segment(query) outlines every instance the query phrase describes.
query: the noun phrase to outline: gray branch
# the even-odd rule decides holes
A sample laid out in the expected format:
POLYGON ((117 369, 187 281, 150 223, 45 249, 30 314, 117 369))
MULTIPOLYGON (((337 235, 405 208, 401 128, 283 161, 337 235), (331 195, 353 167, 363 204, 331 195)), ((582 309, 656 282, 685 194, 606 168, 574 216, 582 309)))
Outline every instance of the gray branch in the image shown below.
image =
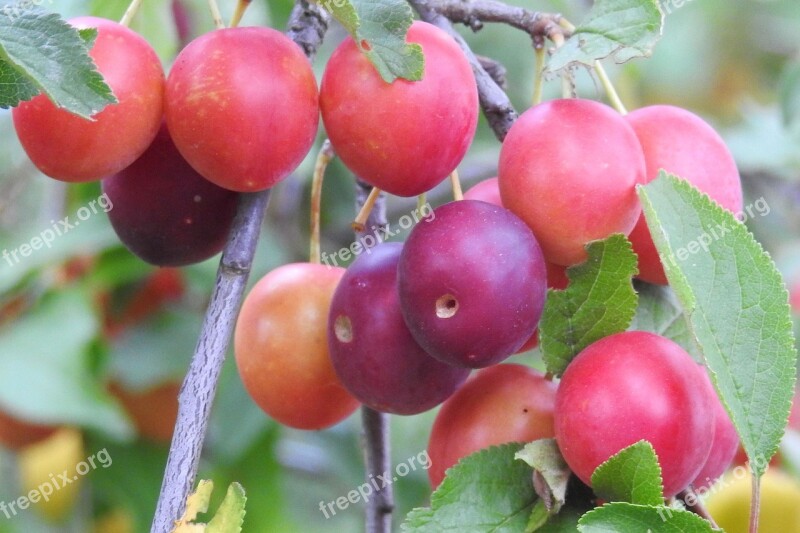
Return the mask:
MULTIPOLYGON (((270 195, 268 191, 241 195, 236 217, 218 269, 216 284, 207 309, 199 339, 190 366, 179 395, 179 410, 151 533, 168 533, 173 530, 175 521, 184 513, 186 500, 194 484, 219 376, 244 294, 262 223, 270 195)), ((296 5, 291 15, 288 34, 301 46, 309 57, 313 57, 327 29, 328 17, 320 9, 301 0, 296 5)))

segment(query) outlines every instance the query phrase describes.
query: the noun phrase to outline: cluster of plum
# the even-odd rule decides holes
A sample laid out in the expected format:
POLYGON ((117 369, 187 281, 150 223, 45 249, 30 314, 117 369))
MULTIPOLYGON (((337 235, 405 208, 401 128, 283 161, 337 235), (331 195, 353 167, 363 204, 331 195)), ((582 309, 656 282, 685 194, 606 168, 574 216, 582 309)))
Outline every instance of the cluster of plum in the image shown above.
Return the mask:
MULTIPOLYGON (((717 133, 698 116, 673 106, 652 106, 624 115, 596 101, 562 98, 536 105, 520 116, 502 144, 497 177, 480 184, 462 199, 440 206, 414 227, 405 243, 383 243, 364 252, 346 269, 311 263, 289 263, 269 273, 256 284, 243 304, 235 332, 235 355, 242 381, 255 402, 274 419, 293 427, 318 430, 341 421, 362 404, 383 412, 411 415, 444 403, 433 427, 430 445, 434 486, 460 457, 487 445, 555 436, 571 469, 587 484, 595 467, 626 446, 646 438, 653 445, 663 468, 665 497, 717 477, 732 460, 738 437, 704 370, 679 345, 649 332, 625 332, 597 341, 576 357, 558 383, 523 365, 497 363, 536 344, 536 331, 549 287, 563 290, 568 282, 563 269, 586 260, 585 244, 620 232, 629 237, 639 258, 639 278, 656 284, 667 282, 641 210, 635 187, 653 179, 661 168, 685 178, 733 213, 742 209, 741 182, 732 156, 717 133)), ((79 18, 71 23, 100 30, 91 54, 120 101, 88 122, 66 114, 41 96, 13 111, 16 130, 31 159, 45 174, 68 182, 100 179, 115 208, 108 214, 122 241, 141 258, 159 265, 185 265, 218 253, 231 226, 238 193, 268 189, 290 174, 312 148, 320 115, 336 153, 355 174, 377 188, 407 198, 425 193, 455 171, 470 146, 478 122, 478 95, 469 62, 448 34, 422 21, 412 24, 407 41, 422 45, 426 65, 422 81, 384 82, 362 52, 369 46, 346 38, 328 61, 319 91, 310 64, 299 48, 281 33, 267 28, 237 28, 213 31, 196 39, 179 54, 166 81, 154 52, 141 37, 114 22, 79 18)))

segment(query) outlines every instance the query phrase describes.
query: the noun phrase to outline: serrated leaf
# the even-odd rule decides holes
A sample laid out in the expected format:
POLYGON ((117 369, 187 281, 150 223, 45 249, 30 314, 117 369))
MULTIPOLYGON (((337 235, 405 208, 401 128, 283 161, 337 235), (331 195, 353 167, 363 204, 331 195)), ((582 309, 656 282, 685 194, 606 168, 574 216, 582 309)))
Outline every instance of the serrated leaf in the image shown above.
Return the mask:
POLYGON ((732 419, 757 476, 762 475, 768 460, 778 448, 788 417, 796 374, 796 353, 787 291, 775 264, 741 222, 687 182, 662 172, 657 179, 638 189, 650 231, 662 259, 668 279, 684 309, 690 329, 698 344, 715 386, 732 419))
POLYGON ((661 471, 656 453, 652 445, 646 441, 640 441, 625 448, 597 467, 592 475, 592 486, 596 494, 607 501, 622 502, 645 505, 663 505, 663 487, 661 475, 661 471))
POLYGON ((535 490, 546 510, 550 514, 557 514, 566 501, 567 486, 571 473, 554 439, 542 439, 526 444, 524 448, 515 455, 515 459, 523 461, 534 469, 533 481, 535 490))
POLYGON ((634 280, 634 287, 639 297, 639 302, 636 314, 628 330, 637 331, 649 331, 673 340, 700 361, 699 349, 692 335, 673 290, 668 286, 656 285, 634 280))
POLYGON ((632 285, 632 276, 637 273, 637 258, 629 242, 623 235, 615 234, 604 240, 590 243, 585 247, 589 257, 585 262, 567 269, 567 275, 571 281, 565 291, 549 290, 539 327, 540 343, 548 373, 561 375, 571 360, 584 348, 593 342, 609 335, 623 331, 628 327, 636 311, 637 297, 632 285))
POLYGON ((62 19, 59 15, 38 10, 23 10, 15 14, 0 9, 0 81, 8 83, 0 83, 0 107, 7 108, 29 99, 41 92, 47 95, 57 106, 88 119, 106 106, 118 102, 105 82, 88 54, 87 42, 91 43, 95 37, 90 33, 79 33, 62 19))
POLYGON ((430 533, 454 532, 463 533, 499 532, 516 533, 524 530, 536 499, 533 487, 530 467, 523 462, 515 460, 515 454, 522 449, 522 444, 515 443, 491 447, 472 454, 447 471, 447 476, 431 497, 431 508, 415 508, 408 515, 402 526, 403 532, 430 533))
POLYGON ((90 345, 99 333, 99 324, 89 295, 77 289, 69 289, 48 295, 23 317, 0 328, 0 407, 20 417, 47 424, 72 425, 96 429, 118 439, 133 437, 133 430, 124 413, 93 375, 88 353, 90 345))
POLYGON ((205 533, 237 533, 241 532, 245 514, 246 495, 242 486, 238 483, 232 483, 229 487, 224 499, 213 518, 209 522, 205 533))
POLYGON ((408 44, 405 39, 407 32, 413 21, 413 14, 410 6, 405 0, 319 0, 319 4, 333 15, 351 35, 359 48, 369 59, 386 82, 390 83, 399 77, 413 82, 422 79, 424 68, 424 59, 421 46, 417 44, 408 44))
POLYGON ((207 512, 214 486, 213 481, 209 480, 200 480, 197 487, 193 493, 188 496, 184 513, 180 519, 176 521, 173 533, 188 533, 203 532, 206 526, 194 524, 198 514, 207 512))
POLYGON ((660 533, 713 533, 719 531, 712 528, 711 524, 697 515, 688 511, 664 506, 648 506, 620 502, 607 504, 587 513, 579 520, 578 529, 581 533, 628 533, 637 532, 660 533))
POLYGON ((597 0, 583 21, 578 25, 574 34, 550 57, 547 68, 548 72, 556 72, 576 64, 592 66, 595 61, 611 56, 616 62, 621 63, 640 56, 648 57, 661 36, 664 16, 657 0, 597 0))

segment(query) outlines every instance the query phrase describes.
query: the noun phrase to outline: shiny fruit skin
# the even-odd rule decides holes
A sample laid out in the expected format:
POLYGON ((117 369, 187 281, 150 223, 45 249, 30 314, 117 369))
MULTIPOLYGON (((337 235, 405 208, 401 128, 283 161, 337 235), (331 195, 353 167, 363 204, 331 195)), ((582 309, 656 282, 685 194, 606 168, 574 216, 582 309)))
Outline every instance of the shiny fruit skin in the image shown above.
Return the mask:
POLYGON ((57 429, 56 427, 32 423, 15 417, 4 411, 0 411, 0 446, 12 450, 20 450, 30 445, 46 439, 55 433, 57 429))
POLYGON ((282 266, 270 272, 255 285, 244 301, 236 326, 234 343, 236 363, 244 386, 257 405, 271 417, 283 424, 298 429, 314 430, 329 427, 343 420, 358 407, 359 403, 342 385, 333 368, 328 350, 327 325, 331 299, 345 269, 307 263, 295 263, 282 266))
POLYGON ((503 206, 499 189, 498 178, 494 177, 483 180, 477 183, 469 189, 463 194, 463 199, 468 200, 478 200, 499 206, 503 206))
POLYGON ((426 353, 414 340, 402 317, 397 289, 397 266, 403 245, 399 243, 383 243, 367 251, 351 264, 341 281, 333 298, 328 324, 328 338, 333 365, 345 386, 364 404, 378 411, 404 415, 416 414, 429 410, 449 397, 468 378, 469 370, 446 365, 426 353))
MULTIPOLYGON (((763 533, 792 533, 800 531, 800 482, 780 470, 770 468, 762 478, 761 485, 759 524, 758 532, 763 533)), ((751 483, 749 473, 745 470, 736 469, 733 473, 725 476, 719 484, 710 493, 706 503, 707 509, 718 525, 727 533, 749 533, 749 516, 751 497, 751 483)))
POLYGON ((597 467, 622 449, 641 440, 647 440, 653 445, 662 469, 665 497, 671 497, 691 483, 700 471, 709 455, 713 435, 710 430, 714 423, 713 398, 709 393, 705 379, 698 366, 682 348, 670 340, 648 332, 631 331, 608 336, 588 346, 569 364, 560 382, 556 397, 555 420, 556 439, 563 456, 574 473, 585 483, 590 484, 591 476, 597 467))
POLYGON ((162 127, 156 138, 146 152, 131 165, 120 172, 103 180, 102 189, 113 206, 108 212, 109 220, 122 243, 133 253, 146 262, 160 266, 183 266, 199 262, 218 254, 225 245, 237 208, 238 195, 209 182, 192 169, 177 150, 166 128, 162 127))
POLYGON ((414 338, 426 352, 448 364, 473 368, 481 368, 498 363, 513 354, 533 335, 542 312, 546 291, 546 268, 538 243, 526 224, 507 209, 476 200, 462 200, 443 205, 435 209, 431 217, 417 224, 407 238, 398 267, 398 288, 403 316, 414 338))
POLYGON ((432 487, 436 488, 444 478, 446 470, 468 455, 486 447, 511 442, 526 442, 554 436, 553 419, 556 385, 531 368, 517 364, 502 364, 480 370, 443 404, 437 415, 432 428, 428 448, 431 464, 428 474, 432 487))
POLYGON ((618 113, 609 107, 594 101, 579 99, 550 100, 525 111, 512 127, 502 145, 499 164, 499 184, 503 205, 525 221, 532 229, 548 261, 565 266, 577 264, 586 259, 585 245, 592 240, 604 239, 614 233, 629 234, 642 210, 634 186, 644 181, 645 167, 641 147, 632 129, 618 113))
POLYGON ((336 49, 327 64, 320 88, 320 105, 325 129, 337 153, 348 168, 365 181, 390 193, 407 197, 419 195, 437 185, 455 169, 463 158, 474 136, 478 118, 478 96, 474 77, 468 61, 455 41, 443 31, 425 22, 414 22, 409 30, 406 41, 421 44, 425 58, 423 79, 415 82, 399 79, 388 85, 350 37, 336 49))
POLYGON ((120 400, 133 421, 139 436, 155 443, 169 443, 172 437, 177 418, 179 405, 178 400, 181 384, 177 382, 166 382, 140 391, 127 389, 120 383, 112 382, 109 386, 109 391, 120 400))
MULTIPOLYGON (((643 150, 646 164, 646 182, 655 179, 661 169, 685 179, 728 210, 738 214, 742 208, 742 193, 740 176, 732 155, 722 139, 712 127, 695 114, 677 107, 665 105, 656 105, 635 110, 625 117, 636 133, 643 150)), ((667 280, 656 249, 643 213, 629 237, 639 260, 639 278, 652 283, 666 284, 667 280)))
POLYGON ((13 110, 14 125, 18 136, 27 154, 40 171, 53 178, 68 182, 94 181, 115 173, 128 166, 146 150, 158 131, 163 115, 164 75, 160 61, 153 49, 140 35, 113 21, 92 17, 80 17, 68 21, 76 28, 98 28, 98 35, 90 54, 107 83, 113 91, 119 103, 106 107, 89 121, 58 108, 44 95, 40 95, 13 110))
POLYGON ((282 33, 267 27, 245 27, 218 30, 207 33, 192 41, 178 56, 167 79, 166 98, 166 116, 169 130, 180 152, 196 171, 220 187, 241 192, 254 192, 269 188, 288 176, 301 163, 313 144, 319 124, 318 92, 316 81, 310 63, 298 46, 282 33))
POLYGON ((714 398, 714 433, 710 453, 703 467, 692 484, 693 488, 697 491, 711 486, 720 478, 731 465, 738 450, 740 443, 737 431, 716 392, 705 369, 701 371, 705 375, 709 394, 714 398))

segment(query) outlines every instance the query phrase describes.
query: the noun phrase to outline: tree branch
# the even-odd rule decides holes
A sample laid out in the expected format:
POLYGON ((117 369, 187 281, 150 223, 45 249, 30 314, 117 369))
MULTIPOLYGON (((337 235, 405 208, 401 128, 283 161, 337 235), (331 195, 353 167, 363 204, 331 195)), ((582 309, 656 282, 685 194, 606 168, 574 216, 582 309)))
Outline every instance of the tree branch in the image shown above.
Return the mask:
MULTIPOLYGON (((390 416, 363 405, 361 412, 362 420, 362 438, 365 460, 365 479, 367 483, 384 475, 391 470, 390 416)), ((392 485, 386 485, 376 492, 371 499, 366 502, 366 533, 389 533, 391 529, 392 515, 394 508, 394 498, 392 485)), ((386 203, 386 193, 381 192, 364 226, 364 230, 356 233, 357 240, 369 234, 375 237, 376 244, 381 242, 382 229, 387 226, 386 203)), ((356 212, 360 211, 372 189, 371 185, 356 179, 356 212)), ((358 242, 365 243, 364 238, 358 242)))
MULTIPOLYGON (((183 514, 187 498, 194 484, 218 380, 244 293, 265 212, 271 192, 267 191, 241 195, 237 212, 219 267, 215 286, 196 348, 179 396, 179 410, 159 499, 150 533, 170 533, 175 521, 183 514)), ((301 46, 309 57, 313 57, 327 29, 328 16, 318 8, 300 0, 296 5, 291 15, 288 34, 301 46)))
POLYGON ((480 61, 472 51, 462 37, 456 32, 448 18, 438 12, 441 3, 428 0, 409 0, 409 4, 418 12, 421 18, 445 31, 453 37, 463 50, 473 70, 478 88, 480 103, 486 117, 498 140, 502 141, 518 115, 506 94, 483 67, 480 61))
POLYGON ((551 39, 556 35, 567 37, 568 33, 561 24, 562 20, 562 15, 533 11, 520 7, 514 6, 495 0, 437 0, 432 7, 451 21, 464 24, 474 31, 480 30, 485 22, 496 22, 506 24, 528 33, 532 38, 536 47, 543 47, 547 37, 551 39))

